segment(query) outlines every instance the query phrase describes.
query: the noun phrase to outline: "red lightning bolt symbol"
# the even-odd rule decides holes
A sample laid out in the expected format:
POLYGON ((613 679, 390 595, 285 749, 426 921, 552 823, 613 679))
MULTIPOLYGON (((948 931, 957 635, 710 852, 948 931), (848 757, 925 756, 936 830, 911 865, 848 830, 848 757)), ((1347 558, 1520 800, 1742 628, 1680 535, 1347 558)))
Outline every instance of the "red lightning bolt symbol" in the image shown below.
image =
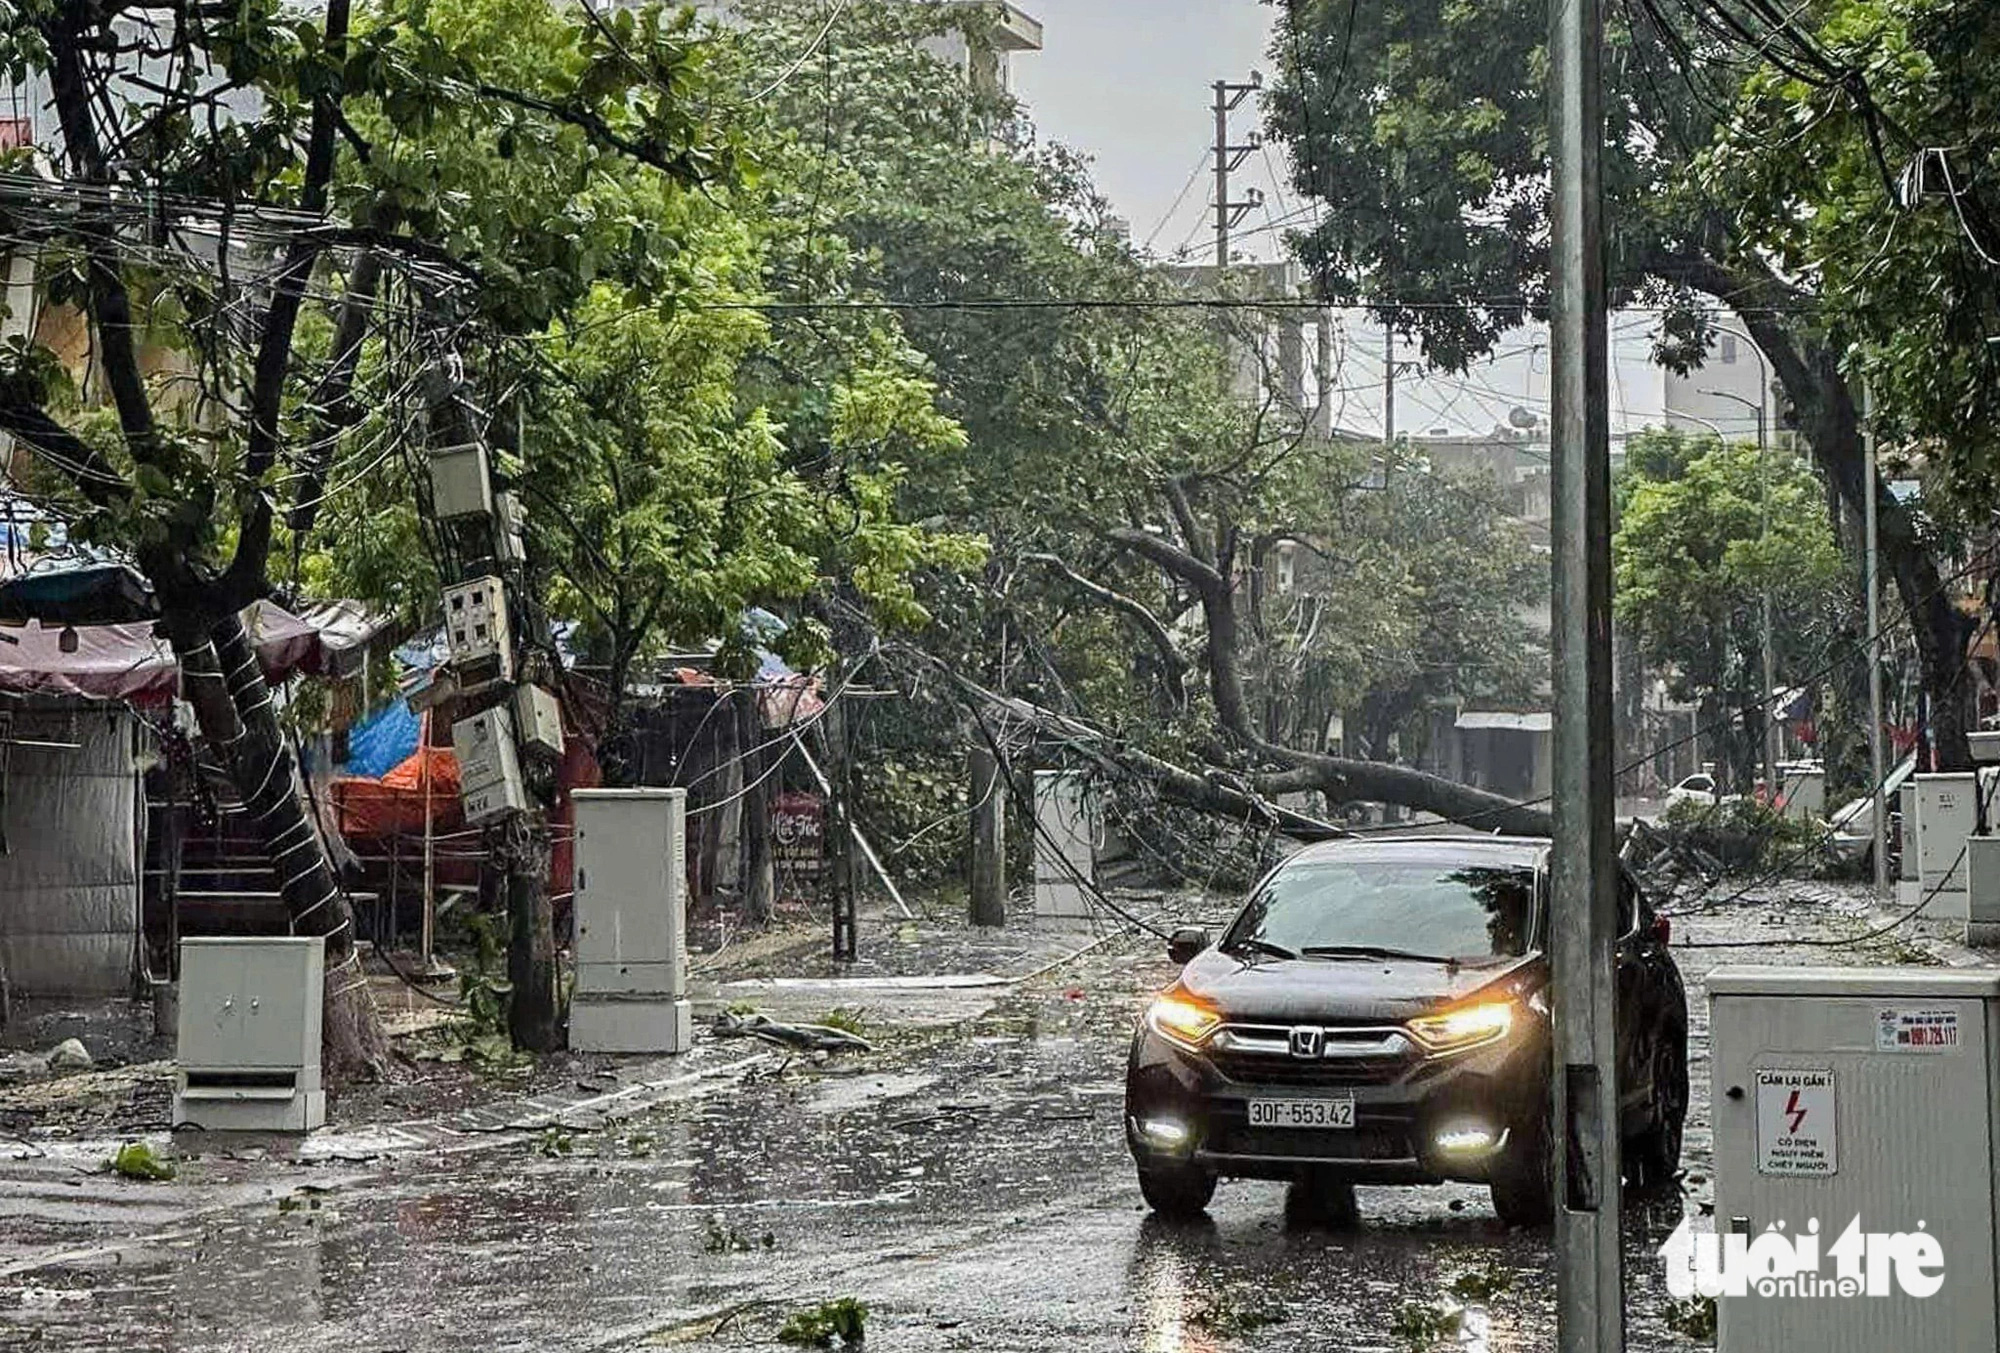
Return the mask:
POLYGON ((1792 1116, 1791 1125, 1789 1131, 1795 1135, 1807 1113, 1807 1109, 1799 1104, 1800 1092, 1796 1087, 1791 1093, 1786 1107, 1784 1111, 1792 1116))

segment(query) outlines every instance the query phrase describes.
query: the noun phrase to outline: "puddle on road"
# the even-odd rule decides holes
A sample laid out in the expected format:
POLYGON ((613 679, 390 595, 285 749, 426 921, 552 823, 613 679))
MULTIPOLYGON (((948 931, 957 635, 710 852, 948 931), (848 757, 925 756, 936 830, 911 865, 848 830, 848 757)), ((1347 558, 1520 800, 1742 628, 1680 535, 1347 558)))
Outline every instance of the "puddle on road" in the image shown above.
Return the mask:
POLYGON ((894 1075, 871 1075, 864 1073, 839 1079, 829 1078, 804 1107, 812 1113, 842 1113, 877 1102, 914 1096, 938 1083, 935 1075, 909 1073, 894 1075))

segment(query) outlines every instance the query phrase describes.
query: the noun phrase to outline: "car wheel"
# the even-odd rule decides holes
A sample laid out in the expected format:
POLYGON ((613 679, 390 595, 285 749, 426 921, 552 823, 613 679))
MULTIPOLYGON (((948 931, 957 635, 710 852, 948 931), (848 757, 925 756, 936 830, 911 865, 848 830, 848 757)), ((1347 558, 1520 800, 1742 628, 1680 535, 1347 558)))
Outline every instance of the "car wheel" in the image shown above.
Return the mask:
POLYGON ((1653 1081, 1655 1121, 1645 1132, 1625 1143, 1627 1190, 1636 1198, 1664 1198, 1676 1193, 1688 1093, 1684 1032, 1671 1028, 1656 1049, 1653 1081))
POLYGON ((1288 1185, 1285 1207, 1287 1225, 1330 1230, 1349 1230, 1359 1225, 1358 1203, 1353 1182, 1322 1172, 1312 1172, 1288 1185))
POLYGON ((1489 1179, 1489 1189, 1495 1210, 1502 1223, 1510 1227, 1542 1227, 1553 1220, 1555 1195, 1553 1150, 1549 1123, 1550 1107, 1545 1103, 1529 1122, 1516 1129, 1506 1149, 1492 1167, 1489 1179))
POLYGON ((1217 1182, 1216 1176, 1192 1165, 1142 1167, 1138 1172, 1140 1188, 1149 1208, 1164 1219, 1174 1221, 1192 1220, 1202 1215, 1213 1196, 1217 1182))

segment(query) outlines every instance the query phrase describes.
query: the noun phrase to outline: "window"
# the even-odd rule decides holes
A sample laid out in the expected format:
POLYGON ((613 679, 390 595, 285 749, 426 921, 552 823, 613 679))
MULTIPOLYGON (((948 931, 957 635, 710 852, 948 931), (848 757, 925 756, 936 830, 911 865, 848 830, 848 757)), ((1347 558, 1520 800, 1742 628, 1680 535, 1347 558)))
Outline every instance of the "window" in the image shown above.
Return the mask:
POLYGON ((1534 874, 1523 867, 1400 860, 1396 861, 1322 861, 1282 867, 1267 879, 1222 942, 1225 952, 1251 939, 1308 956, 1331 956, 1340 949, 1381 947, 1443 959, 1476 962, 1524 953, 1532 938, 1534 874))
POLYGON ((1735 364, 1738 358, 1738 340, 1736 336, 1727 333, 1720 335, 1718 345, 1718 353, 1720 360, 1723 364, 1735 364))

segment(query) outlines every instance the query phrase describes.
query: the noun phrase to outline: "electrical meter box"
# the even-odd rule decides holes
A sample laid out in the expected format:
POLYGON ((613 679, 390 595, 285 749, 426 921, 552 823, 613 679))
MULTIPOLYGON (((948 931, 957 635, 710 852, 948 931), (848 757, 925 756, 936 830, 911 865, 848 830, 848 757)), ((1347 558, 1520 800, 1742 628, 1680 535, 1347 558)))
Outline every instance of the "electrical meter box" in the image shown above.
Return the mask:
POLYGON ((447 637, 451 660, 460 677, 462 689, 475 689, 479 686, 513 680, 513 643, 505 589, 501 578, 488 575, 447 587, 443 592, 447 637))
POLYGON ((1918 894, 1911 906, 1922 900, 1924 916, 1965 921, 1968 913, 1967 874, 1967 841, 1977 827, 1977 778, 1974 772, 1914 775, 1916 805, 1916 846, 1918 894))
POLYGON ((470 445, 432 449, 429 456, 433 509, 440 518, 456 518, 491 514, 495 508, 486 451, 481 445, 470 445))
POLYGON ((526 811, 529 802, 515 744, 513 725, 505 704, 455 722, 452 729, 454 751, 460 767, 462 805, 467 822, 475 825, 512 812, 526 811))
POLYGON ((177 1037, 177 1074, 172 1113, 173 1123, 211 1130, 308 1131, 324 1123, 325 1105, 320 1075, 324 940, 316 937, 193 937, 181 939, 177 1037))
POLYGON ((690 1046, 692 1033, 685 958, 686 857, 685 844, 685 789, 580 789, 573 792, 574 826, 575 986, 571 1004, 570 1045, 575 1051, 680 1053, 690 1046))
POLYGON ((553 693, 537 685, 525 684, 517 688, 513 700, 514 717, 521 749, 554 758, 561 758, 564 745, 559 702, 553 693))
POLYGON ((504 491, 494 495, 494 529, 497 558, 503 563, 525 563, 525 535, 526 519, 525 510, 517 495, 504 491))
POLYGON ((1718 1298, 1718 1353, 1811 1349, 1817 1353, 1927 1353, 2000 1348, 2000 1299, 1996 1299, 1995 1113, 2000 1101, 2000 972, 1919 968, 1723 968, 1710 974, 1716 1231, 1754 1241, 1774 1230, 1795 1283, 1718 1298), (1861 1291, 1839 1296, 1842 1274, 1859 1273, 1861 1291), (1816 1235, 1811 1268, 1798 1240, 1816 1235))

